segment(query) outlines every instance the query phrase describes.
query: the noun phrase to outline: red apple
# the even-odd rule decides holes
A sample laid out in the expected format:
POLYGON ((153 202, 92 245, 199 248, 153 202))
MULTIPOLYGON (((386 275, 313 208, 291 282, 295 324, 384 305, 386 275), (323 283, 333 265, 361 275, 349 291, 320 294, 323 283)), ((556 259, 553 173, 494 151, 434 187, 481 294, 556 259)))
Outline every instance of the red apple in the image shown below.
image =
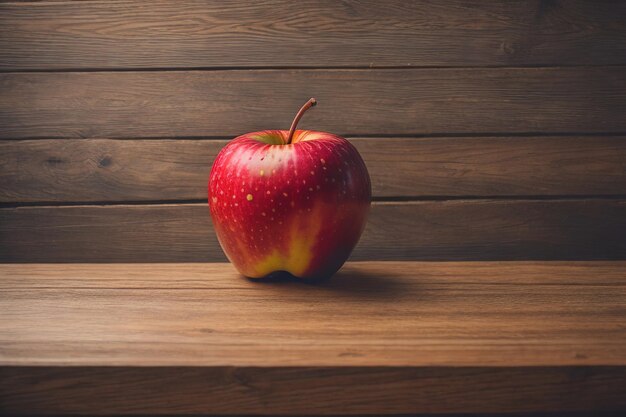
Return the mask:
POLYGON ((297 277, 306 279, 327 277, 335 273, 344 263, 357 243, 364 228, 371 203, 371 186, 368 171, 356 148, 344 138, 328 133, 295 129, 300 118, 307 109, 316 104, 315 99, 310 99, 298 112, 289 131, 281 130, 269 130, 245 134, 234 139, 218 153, 210 175, 208 187, 210 212, 218 239, 226 255, 242 275, 252 278, 261 278, 279 271, 285 271, 297 277))

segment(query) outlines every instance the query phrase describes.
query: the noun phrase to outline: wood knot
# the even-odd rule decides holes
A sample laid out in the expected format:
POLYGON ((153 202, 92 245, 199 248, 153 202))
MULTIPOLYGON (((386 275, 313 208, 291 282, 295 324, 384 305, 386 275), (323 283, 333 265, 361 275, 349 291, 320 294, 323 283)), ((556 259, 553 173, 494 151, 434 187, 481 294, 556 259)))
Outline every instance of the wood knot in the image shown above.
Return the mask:
POLYGON ((111 165, 112 161, 110 157, 106 156, 101 158, 100 157, 98 164, 101 167, 107 167, 111 165))
POLYGON ((515 44, 510 42, 505 41, 500 44, 500 50, 504 55, 511 56, 515 54, 516 52, 516 48, 515 44))
POLYGON ((64 162, 62 159, 55 157, 50 157, 45 161, 49 164, 54 165, 60 164, 64 162))

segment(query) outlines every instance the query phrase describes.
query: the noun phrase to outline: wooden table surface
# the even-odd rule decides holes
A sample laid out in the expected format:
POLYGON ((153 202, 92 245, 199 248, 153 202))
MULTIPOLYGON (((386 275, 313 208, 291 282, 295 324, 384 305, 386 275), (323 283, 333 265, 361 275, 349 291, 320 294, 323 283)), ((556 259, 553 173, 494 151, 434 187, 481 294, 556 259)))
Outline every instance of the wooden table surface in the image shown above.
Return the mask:
POLYGON ((254 282, 241 278, 229 264, 10 264, 0 265, 0 411, 6 413, 93 413, 94 405, 100 414, 164 413, 267 414, 516 412, 626 409, 626 262, 376 262, 348 263, 333 280, 313 285, 290 281, 254 282))

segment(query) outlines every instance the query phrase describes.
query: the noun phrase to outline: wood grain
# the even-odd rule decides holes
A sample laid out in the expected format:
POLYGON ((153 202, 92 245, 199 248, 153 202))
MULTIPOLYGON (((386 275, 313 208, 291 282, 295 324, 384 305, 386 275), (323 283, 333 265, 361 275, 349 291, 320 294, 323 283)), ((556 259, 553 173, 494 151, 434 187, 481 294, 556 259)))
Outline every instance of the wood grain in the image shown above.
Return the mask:
MULTIPOLYGON (((626 274, 619 273, 619 268, 626 265, 624 261, 494 261, 486 262, 466 261, 445 262, 421 261, 363 261, 346 263, 336 279, 321 286, 358 292, 361 286, 375 286, 379 280, 388 279, 403 285, 412 285, 417 281, 431 285, 449 284, 470 285, 477 284, 484 285, 497 283, 538 286, 565 285, 609 285, 626 286, 626 274), (354 276, 358 276, 362 283, 354 286, 354 276)), ((224 263, 171 263, 155 265, 148 263, 111 263, 106 265, 83 263, 68 265, 38 263, 26 264, 6 264, 0 264, 0 290, 19 289, 174 289, 178 288, 201 289, 263 289, 263 285, 256 287, 250 285, 250 281, 240 278, 233 268, 224 263)), ((284 282, 275 285, 289 287, 298 286, 297 281, 284 282)), ((318 286, 314 286, 310 291, 317 291, 318 286)))
POLYGON ((0 139, 106 137, 110 138, 231 137, 247 132, 272 128, 288 128, 294 113, 306 97, 317 97, 320 104, 301 122, 301 127, 352 136, 367 135, 457 134, 552 132, 626 132, 626 72, 620 67, 580 67, 576 68, 539 68, 332 70, 185 71, 161 72, 0 73, 0 139))
MULTIPOLYGON (((375 202, 366 230, 352 256, 352 260, 510 260, 539 259, 552 260, 599 259, 626 259, 626 204, 624 200, 599 199, 595 200, 468 200, 401 202, 375 202)), ((157 205, 69 206, 53 207, 24 207, 0 209, 0 261, 5 262, 184 262, 225 260, 212 231, 207 204, 165 204, 157 205)))
POLYGON ((626 407, 626 335, 623 320, 626 310, 625 262, 535 262, 407 263, 371 262, 348 264, 333 280, 310 286, 295 281, 255 282, 240 278, 229 264, 57 265, 1 265, 2 287, 0 294, 0 410, 7 414, 20 413, 40 414, 87 413, 96 404, 101 414, 288 414, 369 413, 516 412, 616 410, 626 407))
POLYGON ((338 408, 344 413, 368 415, 393 415, 455 413, 475 413, 546 412, 585 412, 595 415, 602 411, 612 411, 626 407, 623 387, 626 382, 626 367, 583 367, 485 368, 419 368, 391 367, 377 368, 323 367, 253 368, 140 367, 18 367, 0 368, 0 396, 5 414, 55 415, 66 414, 93 415, 93 405, 105 415, 229 415, 233 414, 256 415, 336 415, 338 408))
MULTIPOLYGON (((392 197, 493 196, 626 195, 626 136, 611 137, 508 137, 486 138, 352 138, 351 142, 358 148, 368 167, 375 197, 392 197)), ((89 139, 85 140, 50 140, 0 141, 0 202, 99 202, 192 200, 206 198, 206 183, 214 157, 228 141, 222 140, 122 140, 89 139)))
POLYGON ((620 2, 569 1, 565 2, 522 1, 512 2, 502 0, 486 2, 453 0, 444 2, 366 1, 316 1, 294 6, 293 2, 280 0, 243 4, 238 1, 205 2, 186 0, 173 3, 164 1, 145 3, 140 1, 40 2, 0 3, 0 70, 39 69, 131 68, 250 67, 305 66, 309 67, 446 66, 519 65, 590 65, 626 63, 626 7, 620 2))

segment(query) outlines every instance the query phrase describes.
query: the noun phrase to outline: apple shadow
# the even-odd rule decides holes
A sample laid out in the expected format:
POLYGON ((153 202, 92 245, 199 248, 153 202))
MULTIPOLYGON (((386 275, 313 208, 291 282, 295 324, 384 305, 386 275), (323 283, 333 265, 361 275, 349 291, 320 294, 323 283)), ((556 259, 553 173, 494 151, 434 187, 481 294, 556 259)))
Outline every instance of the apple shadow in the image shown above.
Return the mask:
MULTIPOLYGON (((408 284, 405 279, 400 279, 400 275, 391 272, 379 273, 369 272, 348 265, 330 277, 305 280, 300 279, 283 270, 261 279, 247 279, 250 281, 260 284, 279 285, 283 287, 293 286, 306 291, 306 287, 311 287, 311 290, 327 292, 344 297, 368 299, 393 299, 404 293, 408 284)), ((417 278, 409 284, 414 287, 417 278)))

